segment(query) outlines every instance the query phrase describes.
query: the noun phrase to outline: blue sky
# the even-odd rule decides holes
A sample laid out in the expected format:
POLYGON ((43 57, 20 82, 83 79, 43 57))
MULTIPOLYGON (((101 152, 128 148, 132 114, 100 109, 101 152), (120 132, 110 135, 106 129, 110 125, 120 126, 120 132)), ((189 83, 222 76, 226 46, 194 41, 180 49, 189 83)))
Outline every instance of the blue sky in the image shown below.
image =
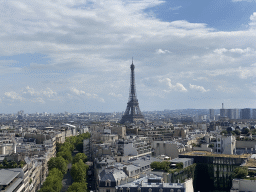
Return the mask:
POLYGON ((47 0, 43 1, 21 0, 5 0, 0 2, 0 85, 1 89, 0 98, 0 113, 13 113, 23 109, 26 113, 39 112, 91 112, 98 111, 105 112, 124 111, 128 102, 131 58, 134 58, 137 94, 142 111, 154 110, 194 108, 220 108, 223 102, 227 108, 256 108, 256 14, 256 0, 168 0, 135 0, 131 1, 119 0, 90 0, 47 0))
POLYGON ((192 23, 205 23, 208 27, 213 28, 216 30, 232 31, 235 30, 243 30, 248 28, 248 22, 250 21, 250 17, 256 9, 256 4, 249 1, 242 1, 234 2, 230 0, 192 0, 170 0, 172 1, 167 1, 157 6, 150 8, 146 10, 148 13, 153 12, 155 16, 163 21, 185 20, 192 23))

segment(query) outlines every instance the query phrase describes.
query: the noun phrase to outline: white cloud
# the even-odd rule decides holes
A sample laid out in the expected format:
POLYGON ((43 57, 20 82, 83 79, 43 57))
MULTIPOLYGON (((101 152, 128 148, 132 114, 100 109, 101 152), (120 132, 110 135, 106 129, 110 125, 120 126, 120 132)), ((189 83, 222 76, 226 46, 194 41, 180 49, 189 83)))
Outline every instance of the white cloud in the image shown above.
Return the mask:
POLYGON ((229 49, 223 48, 219 49, 215 49, 213 52, 218 54, 229 53, 245 54, 254 54, 255 52, 254 50, 248 47, 245 49, 237 48, 229 49))
POLYGON ((251 22, 249 24, 253 30, 256 26, 256 12, 254 12, 250 17, 251 22))
POLYGON ((75 93, 77 95, 81 95, 85 94, 85 91, 79 90, 75 88, 71 88, 71 91, 75 93))
POLYGON ((57 95, 57 93, 50 88, 48 88, 50 87, 46 88, 46 90, 44 90, 43 89, 42 94, 48 97, 52 97, 57 95))
POLYGON ((32 96, 36 95, 40 95, 40 92, 35 91, 34 88, 30 88, 28 85, 23 92, 24 94, 28 93, 32 96), (27 91, 27 92, 26 93, 26 91, 27 91))
POLYGON ((171 53, 169 50, 165 50, 160 49, 156 50, 157 55, 158 54, 162 54, 171 53))
POLYGON ((180 83, 176 83, 174 86, 171 82, 171 79, 167 78, 163 79, 158 81, 162 82, 166 82, 168 86, 169 90, 167 90, 165 91, 168 92, 170 90, 180 91, 183 92, 187 92, 187 89, 180 83))
POLYGON ((256 74, 256 69, 255 67, 245 68, 247 67, 242 67, 240 66, 237 70, 238 74, 241 79, 247 79, 249 77, 255 76, 256 74))
POLYGON ((14 100, 20 100, 21 101, 25 99, 23 98, 17 93, 13 91, 9 92, 5 92, 4 94, 5 96, 14 100))
POLYGON ((116 94, 112 92, 113 93, 109 93, 109 95, 117 98, 122 98, 123 97, 122 94, 116 94))
POLYGON ((190 86, 190 89, 193 89, 203 93, 209 91, 209 89, 207 90, 202 86, 194 85, 190 84, 189 88, 190 86))
POLYGON ((183 7, 181 6, 177 6, 175 7, 171 7, 170 10, 175 11, 180 9, 181 8, 183 7))
POLYGON ((105 100, 97 95, 98 94, 92 93, 94 94, 88 93, 86 93, 86 96, 89 98, 97 99, 99 101, 103 103, 105 102, 105 100))

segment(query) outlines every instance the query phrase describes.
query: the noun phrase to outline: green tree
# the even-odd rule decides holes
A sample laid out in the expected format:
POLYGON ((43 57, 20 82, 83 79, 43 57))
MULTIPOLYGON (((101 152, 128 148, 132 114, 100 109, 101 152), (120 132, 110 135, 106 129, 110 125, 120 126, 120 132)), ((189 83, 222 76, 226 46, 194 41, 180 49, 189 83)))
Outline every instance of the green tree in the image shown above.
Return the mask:
POLYGON ((2 163, 4 167, 8 167, 9 165, 9 164, 6 158, 4 158, 3 163, 2 163))
POLYGON ((87 192, 87 183, 83 182, 84 183, 78 182, 73 182, 71 186, 68 188, 67 192, 87 192))
POLYGON ((237 167, 233 172, 232 178, 233 177, 234 178, 242 179, 246 178, 246 177, 248 174, 248 168, 244 167, 237 167))
POLYGON ((59 152, 68 150, 69 151, 71 152, 75 149, 74 144, 73 144, 69 142, 67 142, 63 143, 60 147, 59 152))
POLYGON ((151 166, 152 169, 158 169, 163 170, 167 172, 169 171, 170 162, 166 161, 160 162, 155 162, 157 161, 153 162, 152 162, 150 166, 151 166))
POLYGON ((80 159, 84 162, 88 161, 87 160, 87 156, 83 153, 77 153, 73 159, 73 164, 77 163, 77 161, 78 163, 80 159))
POLYGON ((50 186, 44 186, 46 187, 42 187, 38 192, 57 192, 50 186))
POLYGON ((63 157, 67 162, 67 163, 72 161, 72 155, 71 150, 70 152, 67 148, 67 150, 63 150, 59 152, 58 152, 56 156, 59 157, 63 157))
POLYGON ((209 148, 214 148, 214 144, 209 144, 209 148))
POLYGON ((220 132, 222 133, 220 134, 227 134, 229 133, 225 130, 224 130, 220 132))
POLYGON ((80 159, 79 162, 76 163, 72 165, 71 171, 71 175, 75 183, 76 182, 84 182, 86 181, 86 177, 87 169, 90 167, 87 165, 80 159))
POLYGON ((54 168, 55 168, 59 169, 64 175, 67 171, 67 164, 64 158, 62 157, 55 157, 51 158, 48 162, 48 169, 50 170, 54 168))
POLYGON ((181 162, 179 163, 177 163, 176 166, 177 169, 183 169, 183 163, 181 162))
POLYGON ((49 172, 48 176, 51 177, 55 177, 60 179, 61 181, 63 178, 63 174, 60 170, 56 168, 52 168, 49 172))
POLYGON ((152 169, 160 169, 161 167, 161 163, 156 161, 155 161, 150 164, 150 165, 152 169))
POLYGON ((56 152, 59 152, 62 145, 62 143, 58 143, 57 141, 56 146, 56 152))
POLYGON ((237 129, 233 132, 237 135, 240 135, 242 133, 237 129))
POLYGON ((243 134, 247 134, 251 131, 247 128, 243 128, 241 133, 243 134))
POLYGON ((59 192, 62 188, 62 179, 59 178, 54 176, 53 174, 52 176, 48 176, 43 184, 42 188, 49 188, 49 187, 53 189, 55 191, 59 192))
POLYGON ((83 151, 83 142, 78 142, 80 143, 76 144, 76 150, 78 150, 81 154, 83 151))

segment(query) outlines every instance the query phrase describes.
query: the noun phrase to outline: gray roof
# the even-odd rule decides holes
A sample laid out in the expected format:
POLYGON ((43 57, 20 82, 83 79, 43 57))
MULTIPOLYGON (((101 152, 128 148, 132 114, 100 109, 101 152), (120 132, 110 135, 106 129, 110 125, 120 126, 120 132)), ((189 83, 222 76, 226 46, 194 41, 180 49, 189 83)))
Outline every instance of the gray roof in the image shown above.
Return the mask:
POLYGON ((194 160, 191 158, 176 158, 169 161, 172 163, 181 163, 179 162, 185 163, 183 162, 194 160))
POLYGON ((118 188, 133 187, 146 187, 155 188, 153 187, 160 188, 158 187, 165 188, 185 188, 185 185, 182 183, 152 183, 148 182, 148 179, 154 179, 158 180, 162 178, 161 177, 151 174, 147 176, 133 181, 133 182, 128 183, 118 186, 118 188))
POLYGON ((19 169, 1 169, 0 172, 0 185, 7 185, 11 182, 19 175, 22 170, 21 168, 19 169))
POLYGON ((117 168, 113 168, 109 169, 107 168, 105 169, 101 172, 99 176, 100 176, 100 180, 103 181, 109 180, 112 181, 120 180, 127 177, 127 175, 121 170, 115 169, 117 168))
POLYGON ((5 192, 13 192, 16 188, 23 180, 22 178, 17 178, 19 179, 15 179, 15 181, 11 184, 13 185, 11 185, 7 188, 5 192))

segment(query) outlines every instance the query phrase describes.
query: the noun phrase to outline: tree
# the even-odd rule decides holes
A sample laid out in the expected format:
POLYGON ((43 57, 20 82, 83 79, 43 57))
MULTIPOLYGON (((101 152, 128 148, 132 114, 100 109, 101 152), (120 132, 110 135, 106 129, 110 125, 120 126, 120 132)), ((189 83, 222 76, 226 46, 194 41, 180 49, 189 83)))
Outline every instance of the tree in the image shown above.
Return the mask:
POLYGON ((233 132, 237 135, 240 135, 242 133, 237 129, 233 132))
POLYGON ((158 169, 163 170, 167 172, 169 171, 169 168, 170 162, 166 161, 160 162, 155 162, 157 161, 153 162, 152 162, 150 166, 151 166, 152 169, 158 169))
POLYGON ((73 159, 73 164, 77 163, 77 161, 78 163, 80 159, 84 162, 88 161, 87 160, 87 156, 83 153, 77 153, 73 159))
POLYGON ((55 168, 59 169, 64 175, 67 171, 67 164, 64 158, 62 157, 55 157, 51 158, 48 162, 48 169, 50 170, 54 168, 55 168))
POLYGON ((80 142, 76 145, 76 149, 81 153, 83 152, 83 142, 80 142))
POLYGON ((214 144, 212 143, 213 144, 209 144, 209 148, 214 148, 214 144))
POLYGON ((76 163, 72 165, 71 171, 71 175, 75 183, 76 182, 84 182, 86 181, 86 177, 87 169, 90 167, 87 165, 80 159, 79 162, 76 163))
POLYGON ((78 182, 73 182, 71 186, 68 188, 67 192, 87 192, 87 184, 83 182, 84 183, 78 182))
POLYGON ((243 134, 247 134, 251 131, 247 128, 243 128, 241 133, 243 134))
POLYGON ((179 163, 177 163, 176 166, 177 169, 183 169, 183 163, 181 162, 179 163))
POLYGON ((246 176, 248 175, 248 168, 244 167, 238 167, 234 170, 233 174, 233 178, 243 179, 247 177, 246 176))
POLYGON ((161 163, 156 161, 155 161, 150 164, 150 165, 152 169, 160 169, 161 165, 161 163))
POLYGON ((72 155, 71 150, 70 152, 67 148, 66 150, 62 150, 59 152, 58 152, 56 156, 59 157, 63 157, 67 162, 67 163, 72 161, 72 155))
POLYGON ((60 179, 61 181, 63 178, 63 174, 60 170, 56 168, 52 168, 49 172, 48 176, 51 177, 55 177, 60 179))
POLYGON ((59 178, 54 176, 53 174, 52 176, 48 176, 43 184, 42 189, 45 188, 50 188, 54 190, 55 191, 59 192, 62 188, 62 179, 59 178))
POLYGON ((42 187, 38 192, 57 192, 50 186, 44 186, 46 187, 42 187))
POLYGON ((74 144, 71 143, 66 141, 66 142, 61 145, 59 151, 59 152, 68 150, 69 151, 71 152, 75 149, 74 144))

